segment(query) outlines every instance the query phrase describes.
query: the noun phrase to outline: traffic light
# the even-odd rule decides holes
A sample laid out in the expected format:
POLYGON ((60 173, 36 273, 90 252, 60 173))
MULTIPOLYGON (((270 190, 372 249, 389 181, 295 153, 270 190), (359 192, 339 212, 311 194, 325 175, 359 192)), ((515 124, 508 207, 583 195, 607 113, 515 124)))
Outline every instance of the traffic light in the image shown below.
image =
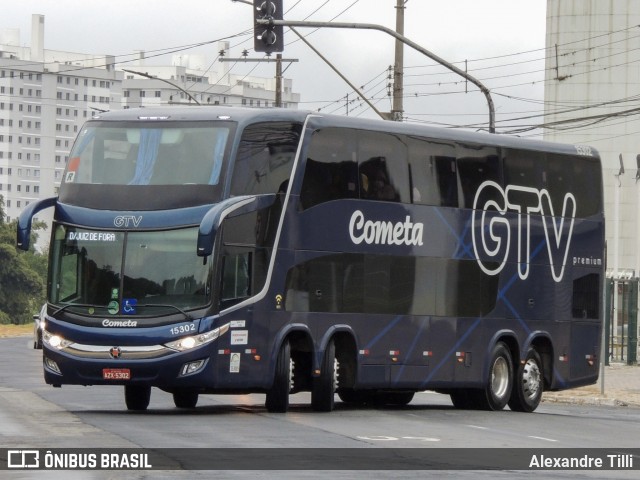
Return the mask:
POLYGON ((282 52, 284 48, 283 35, 283 26, 269 25, 262 25, 257 23, 258 20, 283 20, 283 0, 253 0, 254 10, 254 48, 256 52, 264 52, 268 54, 274 52, 282 52))

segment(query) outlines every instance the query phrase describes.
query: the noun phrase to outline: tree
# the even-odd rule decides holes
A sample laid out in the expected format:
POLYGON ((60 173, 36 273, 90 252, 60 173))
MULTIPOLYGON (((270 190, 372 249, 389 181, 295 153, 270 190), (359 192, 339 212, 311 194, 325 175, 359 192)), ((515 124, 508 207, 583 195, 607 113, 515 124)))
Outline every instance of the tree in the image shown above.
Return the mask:
MULTIPOLYGON (((0 195, 0 323, 9 323, 20 324, 30 322, 33 314, 37 312, 45 299, 45 293, 44 288, 46 276, 46 255, 36 252, 33 247, 27 252, 19 252, 15 247, 17 223, 15 220, 8 223, 4 212, 4 200, 0 195)), ((31 245, 35 245, 37 238, 37 231, 47 227, 43 222, 34 222, 33 230, 34 234, 31 245)))

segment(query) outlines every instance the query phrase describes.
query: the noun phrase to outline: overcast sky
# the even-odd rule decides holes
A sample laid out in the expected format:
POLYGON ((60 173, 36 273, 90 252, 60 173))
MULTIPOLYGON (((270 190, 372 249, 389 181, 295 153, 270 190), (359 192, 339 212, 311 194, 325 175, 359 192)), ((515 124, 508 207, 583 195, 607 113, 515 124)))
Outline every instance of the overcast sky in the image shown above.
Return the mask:
MULTIPOLYGON (((184 46, 214 41, 208 45, 182 50, 179 55, 201 54, 213 71, 219 71, 221 64, 214 61, 218 53, 216 39, 230 39, 232 57, 239 57, 243 49, 249 49, 251 58, 263 56, 252 51, 252 7, 229 0, 113 0, 106 1, 52 0, 2 1, 0 29, 19 28, 21 45, 30 45, 31 14, 45 14, 45 49, 116 55, 118 61, 130 60, 135 51, 144 50, 148 56, 184 46)), ((466 59, 469 73, 483 81, 494 93, 498 124, 506 130, 512 119, 540 111, 543 87, 546 0, 407 0, 406 5, 405 36, 432 52, 464 69, 466 59)), ((405 46, 405 116, 412 120, 458 125, 487 122, 488 110, 484 96, 475 87, 405 46)), ((311 43, 327 57, 357 86, 362 86, 380 110, 387 111, 391 108, 385 71, 393 62, 394 40, 382 32, 326 29, 319 31, 300 29, 311 43)), ((285 31, 285 58, 300 59, 286 70, 285 77, 292 79, 294 91, 301 94, 301 108, 335 113, 375 117, 374 113, 360 101, 346 105, 345 96, 355 97, 350 88, 292 32, 285 31)), ((284 0, 285 19, 373 23, 395 28, 396 0, 284 0)), ((233 73, 271 77, 274 73, 274 64, 233 65, 233 73)), ((156 64, 170 64, 173 53, 158 56, 147 61, 156 64)))

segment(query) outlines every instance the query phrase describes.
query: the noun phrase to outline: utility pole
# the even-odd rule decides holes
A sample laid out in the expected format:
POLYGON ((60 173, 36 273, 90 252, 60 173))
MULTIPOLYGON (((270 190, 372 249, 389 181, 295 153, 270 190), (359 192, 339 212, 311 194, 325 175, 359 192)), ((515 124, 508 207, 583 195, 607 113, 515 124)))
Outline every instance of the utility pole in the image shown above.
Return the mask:
MULTIPOLYGON (((403 115, 403 66, 404 62, 403 57, 404 49, 404 45, 400 39, 396 38, 395 43, 394 83, 393 92, 393 103, 391 115, 391 119, 395 121, 402 121, 403 115)), ((406 0, 397 0, 396 9, 396 33, 401 36, 404 36, 404 13, 406 0)))
MULTIPOLYGON (((276 72, 275 101, 276 107, 282 107, 282 62, 292 63, 293 62, 298 62, 298 59, 283 59, 281 54, 277 54, 275 59, 276 67, 276 72)), ((241 58, 220 58, 218 62, 241 62, 260 63, 264 62, 269 63, 275 61, 270 57, 259 59, 252 59, 245 56, 241 58)))
POLYGON ((279 52, 276 56, 276 82, 275 103, 277 108, 281 108, 283 106, 282 103, 282 56, 279 52))

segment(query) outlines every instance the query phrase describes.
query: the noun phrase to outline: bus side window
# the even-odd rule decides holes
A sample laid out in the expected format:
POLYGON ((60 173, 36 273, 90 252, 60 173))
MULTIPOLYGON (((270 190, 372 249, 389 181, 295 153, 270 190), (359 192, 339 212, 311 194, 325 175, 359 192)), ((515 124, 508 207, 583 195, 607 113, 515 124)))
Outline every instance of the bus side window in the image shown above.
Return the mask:
POLYGON ((504 156, 504 169, 505 185, 515 185, 527 187, 537 188, 541 185, 544 185, 543 181, 548 175, 544 172, 546 165, 545 155, 543 153, 511 149, 505 149, 504 156))
POLYGON ((486 181, 494 181, 500 185, 502 184, 502 176, 500 163, 500 159, 497 148, 491 147, 477 147, 473 145, 463 145, 461 144, 457 146, 457 167, 462 197, 460 203, 460 207, 467 208, 473 208, 474 199, 480 185, 486 181))
POLYGON ((358 135, 358 149, 359 169, 361 181, 360 197, 366 199, 410 203, 410 192, 409 169, 407 155, 406 137, 402 136, 372 131, 359 130, 358 135))
POLYGON ((301 129, 301 125, 284 122, 271 122, 249 125, 243 132, 239 147, 231 184, 231 195, 251 195, 277 193, 283 184, 290 178, 293 162, 299 141, 301 129))
POLYGON ((578 159, 564 155, 548 153, 545 174, 545 186, 550 196, 555 214, 561 216, 564 206, 564 201, 567 194, 572 194, 576 200, 576 217, 583 218, 595 215, 602 210, 601 203, 602 196, 598 180, 600 173, 600 164, 594 159, 583 158, 578 159))
POLYGON ((416 204, 458 207, 458 190, 455 157, 455 146, 451 144, 413 136, 407 138, 407 142, 412 184, 412 201, 416 204))
POLYGON ((220 296, 220 303, 221 309, 227 308, 237 303, 250 296, 251 292, 251 262, 252 256, 251 252, 246 251, 242 252, 236 252, 228 251, 222 258, 222 272, 220 296))
MULTIPOLYGON (((545 170, 545 157, 543 153, 524 150, 512 149, 504 149, 504 187, 510 186, 527 187, 537 189, 544 184, 544 178, 549 176, 545 170)), ((537 194, 517 189, 509 191, 509 203, 520 205, 524 208, 529 207, 537 208, 539 204, 540 200, 537 194)))
POLYGON ((340 199, 358 197, 359 182, 356 155, 355 132, 347 129, 330 128, 314 132, 310 146, 308 150, 300 200, 303 208, 307 209, 322 203, 340 199))

